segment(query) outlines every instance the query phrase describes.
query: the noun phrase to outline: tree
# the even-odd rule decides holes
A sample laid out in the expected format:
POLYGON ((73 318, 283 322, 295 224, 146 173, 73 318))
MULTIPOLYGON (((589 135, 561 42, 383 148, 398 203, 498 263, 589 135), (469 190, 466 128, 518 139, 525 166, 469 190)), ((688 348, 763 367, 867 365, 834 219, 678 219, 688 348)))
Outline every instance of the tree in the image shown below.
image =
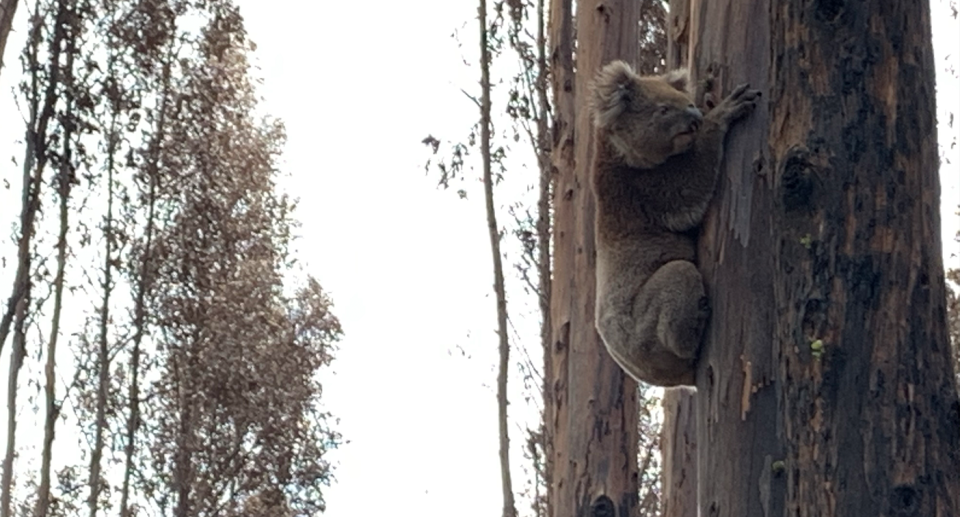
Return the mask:
POLYGON ((698 446, 700 473, 699 506, 702 515, 916 515, 945 517, 960 514, 960 413, 947 333, 940 227, 933 66, 928 3, 920 1, 886 0, 868 6, 825 2, 691 2, 690 47, 693 72, 715 74, 721 95, 740 82, 750 82, 768 97, 755 114, 728 137, 723 185, 702 232, 700 259, 714 309, 698 372, 698 446), (750 25, 749 32, 729 30, 750 25))
POLYGON ((0 0, 0 72, 2 72, 3 64, 3 57, 6 45, 7 38, 12 26, 17 7, 17 0, 0 0))
POLYGON ((341 331, 328 296, 311 276, 293 284, 299 269, 290 251, 295 203, 276 186, 284 132, 280 121, 256 118, 259 106, 246 54, 251 50, 238 9, 228 0, 189 3, 178 0, 39 0, 31 13, 20 88, 26 132, 16 244, 16 273, 0 315, 0 347, 13 336, 7 395, 8 417, 0 515, 60 516, 85 514, 160 514, 277 517, 320 513, 324 508, 323 489, 332 479, 325 453, 341 441, 328 413, 321 410, 319 372, 329 364, 341 331), (31 405, 43 434, 18 442, 18 429, 31 425, 31 405), (83 458, 63 453, 63 436, 76 436, 83 458), (73 373, 63 366, 63 357, 73 355, 73 373), (24 384, 43 389, 22 395, 24 384))
MULTIPOLYGON (((480 1, 480 30, 480 93, 475 96, 463 91, 480 111, 480 116, 465 142, 455 142, 450 147, 449 156, 428 159, 426 169, 436 168, 440 174, 439 186, 449 189, 451 180, 462 180, 472 167, 468 160, 471 148, 478 147, 487 227, 492 254, 493 283, 496 300, 498 348, 497 391, 500 476, 504 515, 517 515, 513 476, 511 469, 508 408, 508 384, 512 349, 520 349, 518 367, 523 375, 521 384, 523 391, 544 389, 544 380, 524 347, 522 334, 511 343, 508 337, 512 327, 506 300, 511 299, 511 307, 524 306, 523 295, 535 295, 540 314, 539 341, 541 352, 549 349, 549 303, 551 286, 550 217, 552 186, 552 169, 549 156, 549 113, 544 0, 521 2, 499 0, 491 3, 480 1), (520 167, 508 171, 507 158, 516 142, 529 145, 536 160, 536 180, 531 182, 520 167), (503 201, 511 195, 494 196, 502 182, 508 179, 528 192, 537 192, 535 211, 523 201, 503 201), (513 265, 517 277, 505 275, 504 263, 514 250, 519 251, 513 265), (515 70, 502 78, 495 75, 505 65, 517 65, 515 70), (493 128, 505 117, 507 129, 496 132, 493 128), (520 280, 520 289, 509 287, 513 279, 520 280), (493 106, 502 106, 503 112, 493 112, 493 106), (504 208, 509 218, 503 223, 504 208), (513 233, 514 240, 502 238, 513 233), (501 59, 506 54, 514 60, 501 59)), ((547 476, 544 451, 547 443, 541 420, 536 429, 527 428, 524 455, 533 463, 523 471, 532 475, 524 481, 532 488, 520 494, 531 497, 531 505, 537 515, 545 515, 544 481, 547 476)), ((422 140, 436 156, 443 142, 431 135, 422 140)), ((468 189, 459 189, 461 200, 469 197, 468 189)), ((526 402, 537 399, 527 396, 526 402)))
MULTIPOLYGON (((6 309, 0 322, 0 350, 3 346, 13 323, 13 346, 7 388, 7 444, 3 463, 2 490, 0 497, 0 516, 10 516, 13 501, 14 457, 16 453, 17 399, 19 375, 26 355, 28 320, 34 320, 42 300, 33 301, 33 277, 43 278, 46 274, 39 274, 34 270, 37 252, 34 240, 37 217, 40 211, 46 165, 51 161, 59 158, 54 150, 57 119, 57 99, 63 88, 63 52, 64 42, 68 35, 69 15, 68 0, 61 0, 50 3, 37 3, 31 24, 30 33, 24 53, 24 67, 27 75, 20 89, 25 93, 28 108, 19 227, 17 270, 6 309), (41 47, 43 42, 47 42, 47 56, 42 62, 41 47), (51 14, 52 22, 48 27, 44 22, 44 16, 51 14)), ((53 395, 48 391, 48 412, 53 410, 50 404, 53 395)), ((65 203, 64 185, 61 181, 61 202, 65 203)), ((58 245, 60 250, 65 243, 62 238, 58 245)), ((51 338, 51 345, 55 347, 55 338, 51 338)), ((48 432, 52 434, 52 425, 48 432)))
POLYGON ((608 355, 595 330, 594 202, 588 177, 592 151, 592 129, 585 103, 585 89, 601 65, 616 58, 638 64, 639 3, 621 0, 577 2, 575 40, 571 0, 552 0, 549 38, 555 109, 554 121, 553 164, 557 172, 554 203, 554 276, 551 303, 551 378, 546 379, 547 432, 552 444, 548 460, 551 476, 550 512, 557 517, 580 515, 631 515, 638 504, 637 467, 638 428, 637 383, 624 374, 608 355), (574 70, 574 45, 576 49, 576 74, 574 70))
POLYGON ((275 192, 276 159, 285 137, 280 122, 254 119, 257 101, 246 56, 250 48, 238 9, 228 1, 211 3, 191 56, 177 62, 179 79, 168 117, 156 204, 166 214, 151 246, 152 315, 160 371, 144 397, 152 399, 145 412, 151 435, 146 439, 156 480, 152 489, 158 506, 180 517, 200 515, 236 515, 285 516, 322 513, 324 506, 321 488, 330 481, 330 467, 323 455, 340 440, 316 405, 321 389, 316 373, 332 360, 332 347, 340 335, 339 322, 331 315, 331 302, 312 278, 291 296, 285 294, 282 274, 289 266, 288 246, 290 239, 292 202, 275 192))
POLYGON ((89 125, 85 120, 87 114, 85 107, 91 103, 77 103, 77 93, 85 90, 76 77, 74 62, 79 54, 83 31, 81 21, 85 6, 79 6, 76 0, 62 0, 57 3, 58 18, 63 18, 63 30, 66 34, 63 89, 64 105, 58 117, 64 131, 60 139, 62 151, 52 156, 58 168, 55 180, 57 186, 59 226, 56 245, 57 264, 54 282, 54 303, 51 326, 47 344, 44 382, 45 402, 44 438, 41 456, 41 474, 34 516, 46 517, 49 511, 52 452, 56 423, 60 413, 60 404, 56 397, 56 360, 58 343, 61 332, 61 321, 66 270, 71 208, 70 201, 72 188, 77 181, 77 164, 83 160, 84 149, 76 137, 89 125))
MULTIPOLYGON (((697 495, 698 489, 696 407, 696 392, 691 389, 671 389, 665 391, 663 398, 663 422, 661 430, 661 450, 663 466, 661 474, 662 496, 662 517, 698 517, 697 495)), ((690 0, 670 0, 669 5, 669 14, 666 55, 665 60, 667 69, 689 68, 689 14, 690 0)), ((703 99, 694 99, 700 104, 703 99)))
POLYGON ((480 0, 478 11, 480 30, 480 57, 481 77, 480 124, 484 195, 488 232, 491 246, 494 278, 494 288, 497 307, 498 361, 497 390, 499 454, 503 504, 502 517, 515 517, 517 513, 514 497, 509 457, 508 401, 507 394, 510 349, 507 324, 508 318, 506 292, 500 243, 501 237, 494 200, 494 182, 492 167, 491 131, 492 127, 491 112, 491 51, 488 37, 487 4, 486 0, 480 0))

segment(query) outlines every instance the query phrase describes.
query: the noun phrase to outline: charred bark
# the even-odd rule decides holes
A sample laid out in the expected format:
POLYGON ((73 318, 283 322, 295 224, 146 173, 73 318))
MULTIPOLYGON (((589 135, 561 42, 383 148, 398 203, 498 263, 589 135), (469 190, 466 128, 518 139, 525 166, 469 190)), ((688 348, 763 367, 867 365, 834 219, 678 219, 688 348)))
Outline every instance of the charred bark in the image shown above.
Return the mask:
POLYGON ((749 82, 768 96, 751 117, 728 137, 723 185, 702 233, 700 261, 712 302, 714 314, 698 372, 698 416, 700 480, 701 514, 746 516, 793 515, 843 516, 856 515, 946 517, 960 514, 960 413, 947 340, 939 208, 939 188, 929 7, 926 2, 886 0, 866 6, 832 2, 692 1, 691 49, 696 73, 713 72, 721 94, 740 82, 749 82))

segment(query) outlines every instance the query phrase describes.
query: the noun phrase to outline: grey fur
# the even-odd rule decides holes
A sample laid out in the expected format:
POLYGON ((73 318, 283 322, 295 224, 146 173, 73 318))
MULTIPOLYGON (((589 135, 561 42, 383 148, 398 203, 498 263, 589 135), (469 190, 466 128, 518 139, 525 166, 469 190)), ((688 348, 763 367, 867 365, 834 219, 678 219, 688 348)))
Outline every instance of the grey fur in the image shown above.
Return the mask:
POLYGON ((698 350, 710 311, 701 276, 695 265, 695 238, 688 232, 699 226, 716 187, 724 140, 730 124, 750 113, 761 93, 742 84, 704 117, 693 107, 684 70, 657 77, 638 77, 628 65, 616 60, 603 68, 592 85, 590 101, 596 136, 593 185, 597 201, 597 328, 610 354, 631 377, 658 386, 693 385, 698 350))

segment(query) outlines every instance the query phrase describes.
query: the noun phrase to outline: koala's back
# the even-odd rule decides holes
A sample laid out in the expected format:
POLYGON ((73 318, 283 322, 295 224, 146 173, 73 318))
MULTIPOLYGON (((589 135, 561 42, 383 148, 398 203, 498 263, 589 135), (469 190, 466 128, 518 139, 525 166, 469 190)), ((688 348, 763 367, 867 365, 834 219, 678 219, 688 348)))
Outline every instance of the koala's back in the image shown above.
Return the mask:
POLYGON ((691 213, 690 204, 685 198, 689 185, 684 178, 684 164, 682 159, 671 160, 653 169, 638 170, 613 159, 605 159, 604 153, 612 150, 598 149, 593 182, 598 206, 596 223, 598 252, 607 254, 611 260, 620 261, 610 253, 619 250, 633 257, 624 261, 635 263, 651 273, 661 265, 672 260, 695 260, 695 234, 690 231, 677 231, 671 223, 689 219, 691 223, 688 227, 692 228, 700 214, 691 213))

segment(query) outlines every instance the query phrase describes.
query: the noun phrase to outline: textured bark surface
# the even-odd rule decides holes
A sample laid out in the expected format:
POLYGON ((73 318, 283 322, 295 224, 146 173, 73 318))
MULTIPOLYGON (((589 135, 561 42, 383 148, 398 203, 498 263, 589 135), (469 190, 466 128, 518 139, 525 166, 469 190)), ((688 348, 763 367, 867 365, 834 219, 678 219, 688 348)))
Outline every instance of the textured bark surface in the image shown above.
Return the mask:
POLYGON ((944 517, 960 515, 960 416, 945 325, 945 294, 941 253, 934 99, 934 74, 927 2, 882 0, 868 5, 826 1, 691 1, 691 49, 695 73, 713 69, 722 95, 745 80, 763 91, 768 100, 729 136, 721 191, 702 232, 700 259, 714 311, 698 374, 698 432, 700 480, 701 516, 891 516, 944 517))
POLYGON ((553 160, 557 175, 554 228, 554 281, 552 295, 552 377, 549 381, 547 425, 553 444, 550 466, 552 470, 551 509, 555 517, 633 515, 638 496, 637 463, 638 431, 637 385, 609 357, 594 327, 595 291, 594 202, 589 179, 592 150, 592 128, 585 102, 587 86, 602 64, 617 58, 635 63, 638 50, 639 5, 627 0, 600 1, 593 0, 577 2, 577 69, 574 75, 572 56, 573 30, 570 0, 551 3, 550 50, 556 105, 553 160))
MULTIPOLYGON (((664 419, 662 425, 660 446, 662 461, 662 517, 698 517, 697 494, 698 490, 696 407, 696 391, 685 389, 669 389, 664 391, 663 402, 664 419)), ((690 27, 690 0, 671 0, 667 20, 667 46, 666 69, 671 70, 688 67, 690 27)))
POLYGON ((695 392, 691 389, 678 388, 665 390, 663 401, 664 417, 661 435, 662 471, 662 517, 698 517, 697 497, 698 483, 696 433, 696 405, 695 392))

